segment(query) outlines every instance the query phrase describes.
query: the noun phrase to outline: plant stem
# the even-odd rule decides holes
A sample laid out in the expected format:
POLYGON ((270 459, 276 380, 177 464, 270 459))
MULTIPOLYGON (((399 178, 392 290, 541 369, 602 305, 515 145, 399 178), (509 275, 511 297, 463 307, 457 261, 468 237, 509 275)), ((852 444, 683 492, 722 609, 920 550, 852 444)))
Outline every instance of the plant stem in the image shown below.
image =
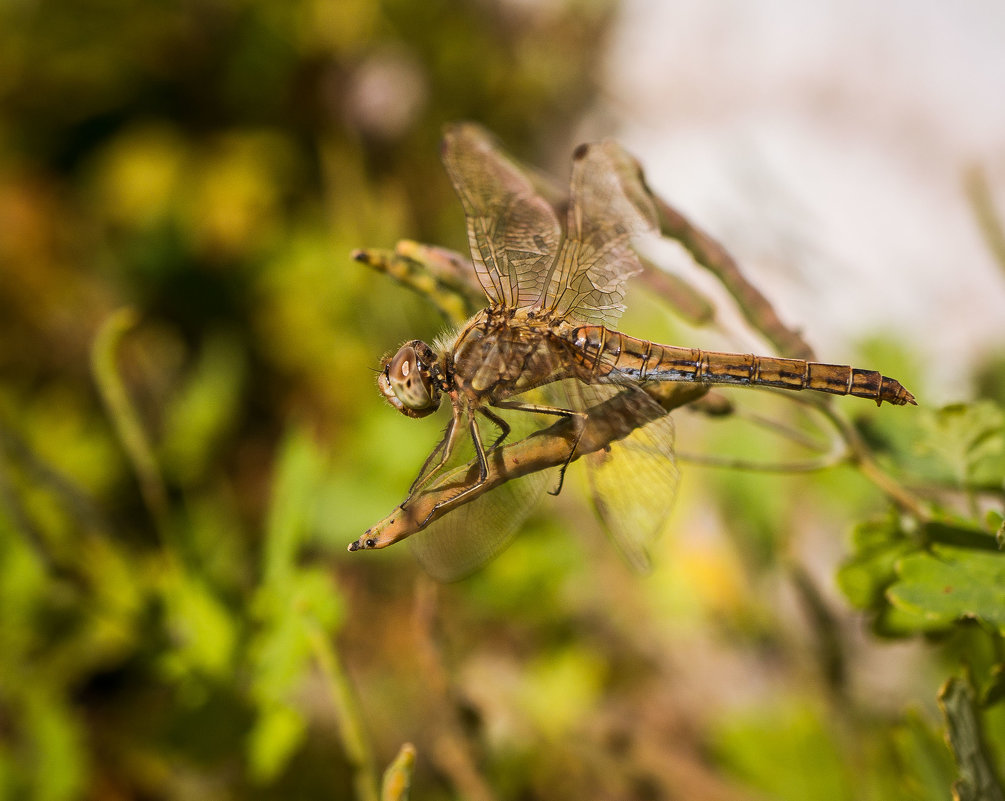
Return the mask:
POLYGON ((361 713, 349 679, 340 662, 328 637, 318 625, 308 623, 309 628, 308 637, 317 663, 327 682, 335 709, 339 728, 346 754, 353 769, 353 782, 357 801, 380 801, 374 757, 363 726, 361 713))

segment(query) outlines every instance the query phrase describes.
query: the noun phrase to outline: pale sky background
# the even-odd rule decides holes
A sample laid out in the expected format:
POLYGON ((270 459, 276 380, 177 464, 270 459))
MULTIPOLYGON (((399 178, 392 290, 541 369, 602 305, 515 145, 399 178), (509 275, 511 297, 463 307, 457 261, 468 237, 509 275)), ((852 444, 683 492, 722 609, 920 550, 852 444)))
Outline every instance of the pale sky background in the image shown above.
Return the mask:
POLYGON ((776 305, 786 322, 802 328, 819 353, 841 361, 854 354, 851 343, 865 332, 887 332, 922 344, 940 364, 927 371, 932 385, 919 388, 929 402, 960 400, 970 395, 965 379, 973 350, 1005 350, 1005 272, 994 261, 979 232, 964 190, 964 172, 974 164, 985 170, 1001 214, 1005 211, 1005 4, 991 0, 957 3, 910 0, 827 0, 809 3, 798 0, 627 0, 604 73, 606 105, 582 131, 582 140, 613 131, 645 167, 650 185, 724 243, 776 305))

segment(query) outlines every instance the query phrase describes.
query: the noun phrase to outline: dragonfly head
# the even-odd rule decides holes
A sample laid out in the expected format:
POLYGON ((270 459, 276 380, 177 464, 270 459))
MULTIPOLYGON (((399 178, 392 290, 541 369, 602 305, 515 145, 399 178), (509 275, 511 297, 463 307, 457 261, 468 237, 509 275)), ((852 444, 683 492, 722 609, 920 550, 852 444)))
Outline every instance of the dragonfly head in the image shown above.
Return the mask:
POLYGON ((377 381, 382 395, 392 406, 405 415, 416 418, 424 417, 436 411, 440 403, 440 388, 434 376, 436 365, 435 353, 427 344, 419 340, 404 343, 393 357, 384 360, 377 381))

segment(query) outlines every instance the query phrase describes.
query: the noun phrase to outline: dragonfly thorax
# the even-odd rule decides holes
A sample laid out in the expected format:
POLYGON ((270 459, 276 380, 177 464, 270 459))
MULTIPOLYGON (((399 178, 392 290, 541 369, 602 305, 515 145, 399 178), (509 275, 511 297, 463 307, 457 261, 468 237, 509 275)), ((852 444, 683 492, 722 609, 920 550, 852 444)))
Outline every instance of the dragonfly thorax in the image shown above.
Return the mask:
POLYGON ((439 408, 441 388, 435 374, 437 369, 435 353, 430 346, 418 339, 403 344, 393 357, 385 359, 378 377, 378 385, 383 396, 392 406, 405 415, 416 418, 427 416, 439 408))

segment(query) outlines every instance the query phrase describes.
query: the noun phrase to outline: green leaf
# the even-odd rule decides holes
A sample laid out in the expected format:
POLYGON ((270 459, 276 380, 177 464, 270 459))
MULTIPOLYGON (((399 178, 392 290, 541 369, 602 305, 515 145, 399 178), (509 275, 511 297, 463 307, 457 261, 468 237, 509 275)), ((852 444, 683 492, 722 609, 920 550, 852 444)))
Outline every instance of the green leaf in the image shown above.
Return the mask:
POLYGON ((248 756, 252 778, 257 782, 265 784, 273 780, 285 766, 293 753, 303 740, 306 733, 306 722, 303 714, 292 706, 275 705, 260 713, 249 735, 248 756))
POLYGON ((922 451, 934 454, 945 464, 960 483, 991 481, 1000 482, 1005 469, 1005 412, 992 401, 983 401, 972 404, 953 404, 934 411, 925 418, 924 431, 926 435, 920 445, 922 451))
POLYGON ((63 702, 52 697, 48 688, 39 688, 27 694, 21 724, 30 732, 33 748, 34 797, 40 801, 66 801, 79 797, 85 782, 86 770, 84 750, 82 746, 83 735, 71 710, 63 702))
POLYGON ((896 565, 899 559, 915 550, 918 545, 906 538, 897 521, 892 515, 881 519, 866 521, 857 525, 852 534, 854 554, 840 569, 837 575, 838 585, 852 604, 859 609, 878 609, 886 605, 884 591, 896 578, 896 565))
POLYGON ((908 710, 902 722, 893 729, 892 736, 897 758, 899 781, 912 801, 946 801, 945 789, 950 786, 955 776, 955 768, 951 754, 937 728, 931 725, 915 710, 908 710))
POLYGON ((981 704, 985 709, 1005 701, 1005 663, 1000 663, 992 667, 989 680, 982 690, 981 697, 981 704))
POLYGON ((324 474, 325 458, 306 432, 300 429, 289 432, 282 446, 272 490, 264 552, 263 580, 254 597, 250 610, 258 625, 248 647, 248 660, 251 671, 251 694, 258 716, 248 744, 248 755, 256 781, 271 782, 282 770, 306 736, 306 716, 297 703, 297 695, 313 668, 312 636, 317 629, 330 633, 338 627, 343 616, 343 602, 328 574, 316 568, 302 568, 297 565, 298 549, 307 536, 309 512, 324 474))
POLYGON ((280 582, 289 575, 295 563, 298 549, 306 534, 309 511, 323 479, 325 461, 323 455, 306 431, 295 429, 288 433, 283 443, 274 480, 266 530, 266 542, 264 556, 264 573, 266 583, 280 582))
POLYGON ((840 801, 854 797, 853 786, 855 779, 848 767, 839 747, 836 730, 823 711, 813 702, 792 698, 777 700, 768 707, 731 714, 713 734, 713 746, 718 758, 735 777, 768 797, 782 801, 804 801, 811 798, 815 801, 840 801))
POLYGON ((946 720, 947 736, 957 762, 959 777, 953 786, 953 797, 964 801, 1005 801, 1005 794, 995 774, 988 747, 985 741, 975 701, 974 692, 967 680, 954 677, 945 683, 939 693, 939 703, 946 720))
POLYGON ((175 647, 164 655, 162 665, 169 675, 179 678, 194 672, 222 678, 230 675, 237 639, 236 622, 229 611, 200 578, 170 569, 165 575, 162 588, 167 615, 167 622, 175 647))
POLYGON ((246 357, 239 342, 232 336, 218 334, 208 338, 185 385, 167 409, 161 451, 165 471, 184 484, 189 484, 201 477, 207 466, 217 455, 222 438, 237 418, 237 407, 240 402, 246 369, 246 357))
POLYGON ((910 554, 902 558, 897 565, 897 580, 888 588, 887 597, 894 607, 917 620, 920 629, 929 630, 946 627, 962 619, 977 619, 1005 633, 1005 554, 936 544, 929 551, 910 554))

